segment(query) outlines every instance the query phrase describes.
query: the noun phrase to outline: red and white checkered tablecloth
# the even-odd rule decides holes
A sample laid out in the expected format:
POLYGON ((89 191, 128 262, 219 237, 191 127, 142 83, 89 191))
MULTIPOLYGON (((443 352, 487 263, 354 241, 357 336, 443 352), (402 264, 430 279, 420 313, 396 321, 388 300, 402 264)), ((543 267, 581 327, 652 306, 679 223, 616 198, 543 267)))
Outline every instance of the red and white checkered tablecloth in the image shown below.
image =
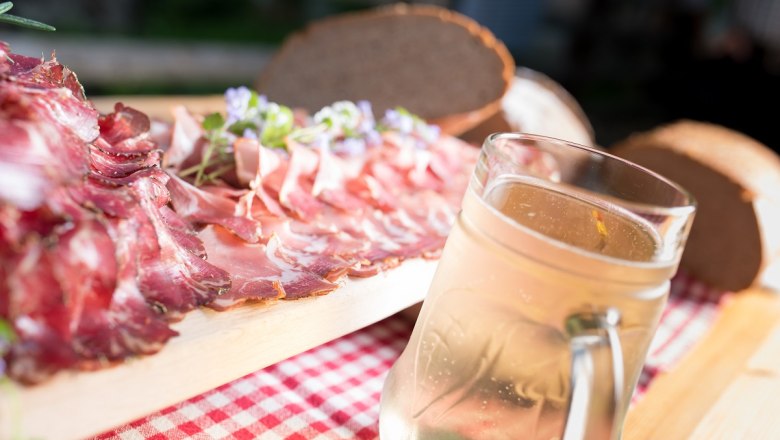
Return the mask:
MULTIPOLYGON (((411 325, 399 317, 393 317, 246 376, 190 399, 96 437, 101 440, 108 439, 134 440, 139 439, 301 439, 374 439, 378 437, 379 400, 383 381, 389 369, 404 347, 412 329, 411 325)), ((708 329, 717 315, 724 295, 682 274, 673 279, 671 295, 649 353, 635 397, 640 398, 656 375, 674 365, 708 329)))

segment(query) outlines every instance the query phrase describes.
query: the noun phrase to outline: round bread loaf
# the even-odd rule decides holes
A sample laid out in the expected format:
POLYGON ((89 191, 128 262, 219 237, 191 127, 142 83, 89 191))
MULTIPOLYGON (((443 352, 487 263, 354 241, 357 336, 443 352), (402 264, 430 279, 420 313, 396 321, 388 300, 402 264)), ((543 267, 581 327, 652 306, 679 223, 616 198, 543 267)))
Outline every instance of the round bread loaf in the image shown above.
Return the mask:
POLYGON ((400 106, 440 126, 446 134, 459 134, 497 112, 514 72, 514 62, 505 46, 488 31, 470 18, 441 7, 399 4, 367 11, 340 15, 318 21, 287 39, 260 76, 256 88, 271 100, 314 111, 340 100, 369 100, 378 116, 388 109, 400 106))
POLYGON ((780 253, 780 159, 774 152, 755 140, 735 131, 716 125, 690 121, 680 121, 648 132, 634 135, 613 147, 612 151, 617 155, 656 171, 683 186, 697 199, 697 213, 680 265, 700 279, 718 288, 735 291, 757 284, 775 287, 780 253))
POLYGON ((468 142, 480 145, 489 134, 510 131, 544 135, 593 147, 595 142, 592 126, 578 102, 560 84, 543 74, 528 68, 521 67, 517 69, 516 75, 501 102, 500 110, 482 123, 459 136, 468 142))

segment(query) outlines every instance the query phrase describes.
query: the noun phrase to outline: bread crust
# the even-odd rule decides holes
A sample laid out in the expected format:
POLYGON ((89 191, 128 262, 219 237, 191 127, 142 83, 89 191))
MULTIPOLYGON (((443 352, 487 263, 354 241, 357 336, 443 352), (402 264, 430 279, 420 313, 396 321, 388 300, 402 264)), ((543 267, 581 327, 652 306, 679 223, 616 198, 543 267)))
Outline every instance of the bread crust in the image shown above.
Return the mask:
POLYGON ((460 135, 461 139, 477 145, 481 144, 488 135, 497 132, 506 132, 511 131, 545 135, 593 147, 595 146, 594 132, 591 124, 578 102, 562 86, 546 75, 525 67, 518 67, 516 75, 502 101, 500 110, 477 126, 460 135))
MULTIPOLYGON (((430 95, 431 105, 418 105, 422 111, 404 102, 398 102, 394 105, 408 106, 410 110, 441 126, 444 133, 457 135, 478 124, 499 111, 502 97, 506 93, 514 74, 515 64, 507 48, 488 30, 466 16, 438 6, 398 4, 370 10, 332 16, 312 23, 287 39, 257 80, 257 89, 273 100, 290 105, 303 107, 312 112, 332 102, 317 102, 313 95, 325 92, 324 88, 331 87, 335 99, 366 99, 373 101, 371 95, 381 95, 381 91, 363 90, 371 86, 359 84, 365 80, 381 84, 373 75, 387 75, 387 82, 401 83, 408 80, 418 86, 414 89, 398 87, 384 94, 397 92, 399 100, 415 101, 430 95), (295 60, 317 45, 325 49, 320 52, 322 59, 311 61, 314 65, 330 57, 334 60, 350 59, 349 48, 338 51, 335 45, 346 40, 345 35, 364 50, 366 45, 359 39, 372 25, 390 26, 394 23, 406 23, 421 19, 426 20, 424 24, 436 30, 436 36, 450 31, 462 43, 466 40, 457 32, 465 31, 476 46, 463 49, 483 53, 483 59, 489 59, 495 73, 489 78, 491 91, 490 96, 484 96, 484 91, 476 91, 470 100, 478 103, 461 108, 457 106, 458 96, 444 96, 436 90, 453 89, 444 77, 447 70, 458 71, 460 77, 470 76, 486 83, 484 70, 489 66, 467 65, 454 65, 460 60, 452 59, 452 50, 448 55, 451 66, 442 66, 445 73, 437 69, 438 78, 428 78, 426 85, 413 74, 414 66, 378 65, 373 71, 371 67, 344 64, 333 67, 320 64, 321 72, 305 72, 304 60, 295 60), (309 97, 300 97, 307 93, 308 83, 317 83, 318 90, 312 90, 309 97), (327 38, 340 38, 340 41, 324 42, 327 38), (338 88, 345 90, 344 97, 336 93, 338 88), (356 68, 362 69, 362 73, 350 71, 356 68), (294 91, 294 87, 301 87, 300 93, 294 91), (302 103, 316 103, 307 106, 302 103), (291 102, 284 98, 293 98, 291 102)), ((447 43, 443 40, 422 42, 431 50, 430 57, 436 57, 435 49, 447 43)), ((385 109, 380 104, 376 110, 380 115, 385 109)), ((430 65, 430 60, 423 60, 420 65, 430 65)), ((408 64, 421 61, 409 59, 408 64)), ((427 72, 419 72, 422 78, 427 72)), ((395 58, 403 58, 402 53, 395 58)), ((355 63, 364 62, 358 59, 355 63)))
POLYGON ((698 201, 696 218, 680 265, 695 276, 721 289, 736 291, 762 283, 768 269, 780 256, 780 237, 772 231, 779 227, 775 220, 780 217, 780 158, 771 150, 757 141, 745 135, 718 125, 687 120, 683 120, 643 133, 636 134, 611 148, 615 154, 658 172, 680 184, 691 192, 698 201))

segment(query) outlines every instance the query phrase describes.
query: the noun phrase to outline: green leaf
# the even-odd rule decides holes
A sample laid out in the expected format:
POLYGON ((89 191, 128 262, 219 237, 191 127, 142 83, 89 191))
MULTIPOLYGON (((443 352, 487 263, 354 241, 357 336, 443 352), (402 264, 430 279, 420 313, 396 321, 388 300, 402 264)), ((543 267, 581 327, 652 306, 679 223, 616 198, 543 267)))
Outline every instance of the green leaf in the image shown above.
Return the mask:
POLYGON ((257 126, 254 122, 250 121, 238 121, 229 126, 228 131, 238 136, 242 136, 246 129, 257 130, 257 126))
POLYGON ((8 14, 2 14, 0 17, 0 22, 3 22, 20 26, 25 27, 32 29, 46 31, 55 31, 56 29, 52 26, 36 21, 8 14))
POLYGON ((8 11, 13 8, 13 3, 11 2, 2 2, 4 3, 0 3, 0 14, 2 14, 8 11))
POLYGON ((16 335, 11 325, 5 320, 0 318, 0 338, 10 342, 15 340, 16 335))
POLYGON ((268 111, 265 116, 265 122, 261 136, 261 140, 262 144, 268 147, 284 148, 285 144, 285 137, 291 133, 293 128, 293 111, 288 107, 279 105, 271 104, 268 111))
POLYGON ((259 102, 259 97, 257 92, 253 90, 252 89, 250 98, 248 104, 248 108, 254 108, 258 106, 259 102))
POLYGON ((203 129, 208 131, 217 130, 223 127, 225 123, 224 117, 220 113, 216 112, 206 116, 202 124, 203 129))
POLYGON ((414 115, 408 110, 404 107, 400 106, 396 106, 398 107, 395 107, 396 112, 397 112, 402 115, 407 116, 413 117, 414 115))

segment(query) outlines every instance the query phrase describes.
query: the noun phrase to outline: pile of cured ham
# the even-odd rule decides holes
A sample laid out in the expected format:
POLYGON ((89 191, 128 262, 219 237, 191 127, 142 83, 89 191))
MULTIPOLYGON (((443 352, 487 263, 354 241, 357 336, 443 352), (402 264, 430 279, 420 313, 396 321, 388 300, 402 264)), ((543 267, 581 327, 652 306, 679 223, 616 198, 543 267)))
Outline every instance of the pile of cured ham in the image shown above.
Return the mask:
POLYGON ((152 123, 145 114, 117 103, 114 113, 102 115, 89 103, 74 73, 56 61, 14 55, 0 41, 0 322, 3 335, 0 339, 5 374, 23 383, 38 383, 61 369, 96 369, 130 357, 157 352, 176 333, 169 325, 201 305, 222 311, 246 301, 292 299, 329 293, 346 277, 368 277, 412 257, 435 257, 442 247, 455 216, 478 151, 435 130, 400 110, 377 121, 365 104, 337 103, 314 116, 291 112, 244 89, 230 90, 226 118, 190 114, 179 107, 173 124, 152 123))

